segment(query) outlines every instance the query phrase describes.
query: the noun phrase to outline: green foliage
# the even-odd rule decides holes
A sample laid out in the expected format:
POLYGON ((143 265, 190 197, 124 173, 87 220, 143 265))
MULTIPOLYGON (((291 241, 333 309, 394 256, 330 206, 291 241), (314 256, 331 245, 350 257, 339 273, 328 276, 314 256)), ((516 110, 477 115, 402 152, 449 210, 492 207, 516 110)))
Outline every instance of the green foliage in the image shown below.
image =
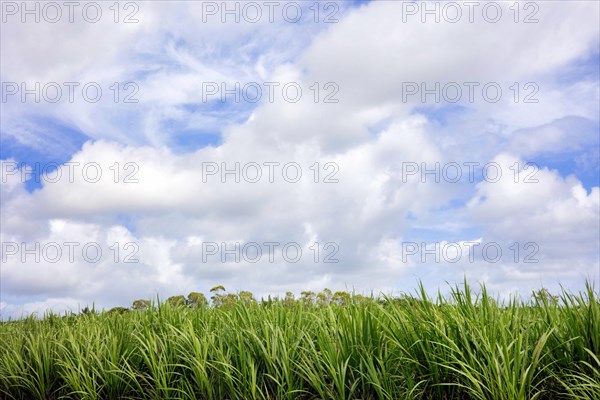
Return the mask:
POLYGON ((149 300, 139 299, 134 301, 131 308, 135 310, 143 310, 147 309, 151 307, 151 304, 149 300))
POLYGON ((197 292, 190 292, 188 295, 188 302, 191 307, 199 308, 200 307, 205 307, 207 304, 207 300, 203 293, 197 292))
POLYGON ((247 291, 240 291, 238 295, 239 300, 243 303, 247 305, 251 305, 256 304, 256 301, 251 292, 247 291))
POLYGON ((350 294, 346 292, 338 291, 333 294, 331 301, 332 303, 338 305, 345 305, 349 303, 351 299, 350 294))
POLYGON ((301 294, 301 298, 300 300, 304 306, 310 306, 314 304, 315 298, 315 293, 311 291, 302 291, 301 294))
MULTIPOLYGON (((600 399, 600 302, 592 287, 577 295, 563 292, 557 301, 521 302, 514 299, 505 304, 492 299, 482 286, 477 293, 466 285, 452 291, 451 297, 430 299, 421 285, 419 297, 384 298, 380 300, 341 292, 302 293, 298 300, 289 292, 284 299, 263 300, 259 306, 250 293, 226 294, 224 288, 213 292, 222 302, 211 307, 181 307, 184 296, 174 296, 164 303, 130 312, 118 307, 106 312, 61 316, 54 315, 0 323, 0 399, 278 399, 292 400, 315 399, 482 399, 600 399)), ((188 303, 202 303, 203 295, 190 293, 188 303)))
POLYGON ((209 291, 214 294, 211 297, 212 304, 216 307, 219 307, 225 304, 226 304, 226 296, 222 293, 220 292, 225 292, 225 288, 221 285, 219 285, 214 287, 209 291))
POLYGON ((172 296, 167 299, 167 303, 172 306, 182 306, 186 305, 186 298, 182 295, 178 295, 176 296, 172 296))
POLYGON ((323 291, 317 294, 316 299, 317 304, 321 306, 325 306, 330 304, 332 297, 332 293, 330 289, 326 288, 323 291))
POLYGON ((533 300, 537 303, 551 303, 555 304, 559 301, 559 296, 552 295, 548 289, 546 288, 542 288, 537 291, 533 291, 532 296, 533 300))
POLYGON ((111 308, 108 312, 108 313, 115 314, 124 314, 130 311, 130 310, 124 307, 122 307, 118 306, 118 307, 111 308))
POLYGON ((219 285, 210 289, 210 292, 218 293, 222 291, 223 292, 225 292, 225 290, 224 286, 220 285, 219 285))
POLYGON ((90 310, 89 306, 87 306, 82 309, 81 308, 80 314, 85 315, 86 315, 90 314, 95 313, 95 309, 92 307, 90 310))

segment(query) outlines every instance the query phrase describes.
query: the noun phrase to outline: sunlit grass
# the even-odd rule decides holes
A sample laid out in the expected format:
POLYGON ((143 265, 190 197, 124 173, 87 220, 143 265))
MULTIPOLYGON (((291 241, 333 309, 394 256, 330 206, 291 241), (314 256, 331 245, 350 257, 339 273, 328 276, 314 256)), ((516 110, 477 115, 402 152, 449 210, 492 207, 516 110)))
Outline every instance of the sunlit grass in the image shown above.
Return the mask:
POLYGON ((321 399, 556 399, 561 398, 600 399, 600 305, 597 294, 589 284, 585 293, 575 294, 563 292, 558 301, 543 299, 499 303, 482 288, 476 294, 466 285, 461 289, 454 289, 450 298, 429 298, 422 287, 417 297, 373 299, 355 296, 338 296, 339 301, 316 302, 281 300, 262 302, 240 300, 223 303, 218 307, 206 306, 193 308, 166 303, 143 310, 62 316, 49 314, 40 319, 30 318, 0 324, 0 397, 14 399, 321 399))

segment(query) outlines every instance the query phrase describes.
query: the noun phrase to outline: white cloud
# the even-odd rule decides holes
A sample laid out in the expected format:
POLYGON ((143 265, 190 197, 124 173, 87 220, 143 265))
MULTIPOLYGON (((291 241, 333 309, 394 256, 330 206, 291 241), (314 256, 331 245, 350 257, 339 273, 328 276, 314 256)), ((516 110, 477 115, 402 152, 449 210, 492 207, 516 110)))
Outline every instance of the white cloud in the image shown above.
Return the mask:
MULTIPOLYGON (((222 282, 229 290, 249 289, 257 294, 330 288, 384 291, 413 289, 416 279, 423 279, 428 289, 469 276, 485 282, 500 293, 539 286, 541 279, 557 280, 577 288, 586 274, 598 280, 598 186, 587 193, 578 179, 544 168, 536 174, 539 184, 514 183, 511 166, 540 154, 579 151, 597 143, 587 129, 597 125, 598 82, 586 77, 566 86, 558 76, 569 64, 589 57, 598 41, 598 4, 590 2, 540 4, 539 25, 514 24, 510 19, 495 25, 398 23, 398 3, 378 1, 348 12, 339 24, 314 28, 312 43, 297 36, 298 26, 284 26, 284 33, 273 36, 279 25, 251 26, 240 24, 226 31, 221 24, 198 25, 197 6, 145 2, 144 24, 103 32, 107 27, 71 26, 59 31, 66 38, 78 36, 77 44, 104 42, 78 51, 67 46, 54 54, 37 53, 31 38, 51 28, 34 26, 34 33, 10 26, 23 45, 6 48, 13 61, 2 73, 12 80, 45 79, 50 75, 62 79, 122 80, 142 73, 143 101, 138 105, 80 104, 34 109, 17 104, 9 107, 8 135, 24 125, 17 120, 30 112, 55 115, 98 140, 86 143, 69 161, 78 163, 72 183, 65 172, 58 183, 45 182, 42 188, 29 194, 17 173, 2 184, 2 242, 98 242, 109 256, 94 264, 80 260, 64 264, 21 262, 15 258, 2 266, 2 314, 17 316, 21 311, 86 303, 109 306, 127 305, 136 298, 161 297, 209 288, 222 282), (206 79, 296 81, 306 89, 301 101, 294 104, 281 101, 259 105, 245 122, 225 126, 219 117, 186 111, 184 105, 199 103, 201 83, 206 79), (440 121, 435 118, 444 108, 422 109, 419 101, 401 102, 402 81, 500 81, 506 88, 514 82, 538 82, 540 104, 515 104, 509 91, 498 104, 464 102, 440 121), (536 264, 465 262, 459 264, 403 262, 402 244, 407 241, 465 242, 477 238, 504 244, 537 242, 542 262, 536 264), (274 262, 240 263, 202 260, 202 242, 298 242, 305 255, 299 263, 288 263, 279 255, 274 262), (402 163, 452 162, 498 162, 504 174, 499 182, 453 183, 402 179, 402 163), (180 154, 167 147, 172 133, 167 123, 172 118, 200 129, 213 124, 223 130, 223 144, 180 154), (203 182, 202 163, 226 163, 230 169, 236 162, 261 164, 264 178, 258 183, 222 183, 218 174, 203 182), (266 162, 299 163, 303 174, 299 183, 288 183, 276 168, 275 183, 268 182, 266 162), (332 81, 339 85, 338 104, 314 103, 310 85, 332 81), (337 242, 339 263, 314 263, 310 244, 337 242), (114 242, 139 245, 139 263, 114 262, 111 246, 114 242), (81 176, 82 166, 97 163, 103 172, 99 182, 89 183, 81 176), (36 67, 37 57, 47 57, 48 73, 36 67), (337 165, 336 183, 322 182, 337 165), (319 183, 314 183, 314 164, 319 162, 319 183), (234 50, 247 34, 251 34, 241 51, 234 50), (131 171, 138 183, 122 182, 131 171), (115 162, 120 173, 115 184, 115 162), (104 52, 96 46, 112 47, 104 52)), ((40 138, 33 134, 21 140, 31 144, 40 138)), ((320 258, 330 253, 320 247, 320 258)))

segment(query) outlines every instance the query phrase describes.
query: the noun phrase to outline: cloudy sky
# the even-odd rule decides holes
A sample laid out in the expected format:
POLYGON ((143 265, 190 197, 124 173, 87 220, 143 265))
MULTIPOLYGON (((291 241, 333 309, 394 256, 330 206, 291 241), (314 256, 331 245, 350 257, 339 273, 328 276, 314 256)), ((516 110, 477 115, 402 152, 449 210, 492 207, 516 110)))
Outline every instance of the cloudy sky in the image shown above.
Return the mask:
POLYGON ((163 1, 51 3, 2 1, 1 60, 1 237, 0 308, 3 319, 51 309, 58 312, 94 304, 98 307, 128 306, 135 299, 203 291, 221 283, 231 292, 250 289, 256 296, 327 288, 370 294, 413 291, 420 280, 431 293, 463 280, 482 282, 500 298, 515 292, 527 297, 533 288, 581 290, 587 280, 599 285, 600 199, 599 178, 600 3, 594 1, 482 2, 321 1, 241 2, 163 1))

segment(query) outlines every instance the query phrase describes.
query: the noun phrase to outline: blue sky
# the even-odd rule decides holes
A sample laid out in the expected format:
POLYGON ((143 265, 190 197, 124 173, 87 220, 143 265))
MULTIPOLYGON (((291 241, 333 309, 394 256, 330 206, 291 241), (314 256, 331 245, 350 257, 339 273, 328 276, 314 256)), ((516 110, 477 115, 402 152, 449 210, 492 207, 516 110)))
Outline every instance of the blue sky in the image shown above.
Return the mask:
POLYGON ((36 102, 13 95, 1 104, 0 155, 3 165, 1 232, 4 252, 8 243, 98 243, 108 255, 100 261, 23 262, 17 253, 2 261, 0 299, 3 319, 46 309, 61 310, 94 303, 102 307, 129 304, 133 299, 178 294, 222 284, 232 291, 249 289, 258 295, 351 287, 364 292, 412 290, 418 278, 432 291, 464 277, 488 284, 497 294, 525 293, 538 286, 582 288, 586 277, 599 281, 599 233, 600 65, 598 3, 580 1, 570 8, 559 2, 540 2, 539 24, 513 23, 508 2, 501 2, 507 17, 492 25, 476 14, 476 21, 422 23, 418 17, 401 24, 402 2, 372 1, 337 2, 336 23, 314 23, 309 2, 303 4, 304 18, 299 22, 222 23, 218 18, 202 24, 202 2, 139 2, 138 24, 113 23, 109 18, 98 23, 22 23, 16 18, 2 24, 2 81, 29 85, 63 82, 94 83, 104 91, 100 102, 86 102, 78 89, 74 101, 36 102), (408 242, 433 244, 460 243, 538 244, 541 262, 534 265, 506 258, 499 263, 461 261, 457 264, 422 262, 418 254, 405 260, 403 250, 408 242), (296 264, 276 256, 276 261, 201 263, 202 244, 215 243, 299 242, 306 256, 296 264), (462 98, 454 103, 421 102, 418 95, 404 102, 401 90, 408 81, 432 86, 452 82, 498 83, 504 92, 498 103, 462 98), (98 164, 103 176, 91 184, 77 168, 74 181, 50 182, 5 171, 13 164, 51 166, 98 164), (477 163, 474 181, 468 181, 465 169, 459 182, 436 181, 419 173, 403 180, 405 166, 477 163), (259 102, 220 100, 218 94, 205 101, 206 83, 233 88, 237 83, 261 86, 264 93, 259 102), (238 162, 245 173, 261 164, 263 177, 258 183, 222 181, 221 168, 233 168, 238 162), (315 243, 338 243, 340 264, 316 263, 310 256, 315 243), (526 83, 536 83, 538 104, 514 103, 510 86, 517 82, 524 96, 526 83), (514 182, 512 166, 536 163, 536 183, 514 182), (114 261, 113 243, 119 243, 121 257, 129 251, 122 246, 134 242, 139 261, 132 265, 114 261), (496 183, 483 180, 481 165, 499 165, 504 175, 496 183), (292 83, 302 88, 301 100, 292 104, 282 96, 281 88, 292 83), (280 168, 294 162, 303 170, 299 182, 289 183, 280 168), (335 103, 323 103, 327 83, 336 84, 335 103), (267 82, 277 83, 274 102, 267 101, 267 82), (277 163, 274 182, 268 182, 266 163, 277 163), (315 86, 321 91, 318 103, 313 100, 315 86), (337 178, 337 183, 324 183, 326 176, 337 178), (119 102, 114 102, 114 87, 119 88, 119 102), (136 102, 122 102, 128 93, 136 102), (220 172, 205 174, 217 165, 220 172))

